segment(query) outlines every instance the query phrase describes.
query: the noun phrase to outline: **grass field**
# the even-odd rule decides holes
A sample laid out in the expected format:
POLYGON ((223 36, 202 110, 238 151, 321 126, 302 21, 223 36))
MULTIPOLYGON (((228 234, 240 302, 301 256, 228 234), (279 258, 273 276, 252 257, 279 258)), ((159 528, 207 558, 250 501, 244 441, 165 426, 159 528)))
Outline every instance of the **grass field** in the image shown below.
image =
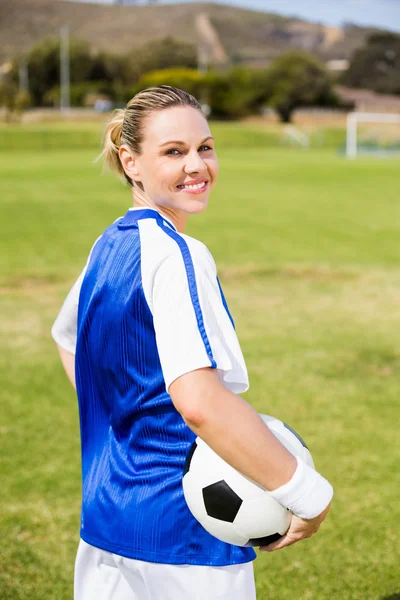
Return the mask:
MULTIPOLYGON (((205 242, 214 255, 249 370, 251 386, 245 397, 257 410, 283 418, 300 432, 310 447, 318 469, 332 481, 336 493, 330 516, 317 536, 281 552, 259 555, 255 565, 259 600, 400 600, 399 504, 398 500, 400 451, 398 437, 400 381, 400 228, 399 163, 392 160, 346 162, 332 147, 298 151, 275 145, 270 134, 250 127, 226 125, 212 126, 218 142, 221 176, 206 213, 191 220, 187 232, 205 242)), ((81 126, 57 144, 47 144, 42 140, 63 130, 63 126, 35 137, 41 130, 0 130, 0 140, 14 139, 14 148, 0 150, 1 248, 1 454, 0 519, 1 543, 0 599, 5 600, 72 600, 73 563, 79 535, 80 481, 79 431, 76 399, 60 365, 49 331, 65 294, 83 266, 93 241, 111 221, 124 213, 131 203, 130 192, 111 175, 100 176, 100 165, 94 165, 98 132, 94 125, 86 148, 81 126)))

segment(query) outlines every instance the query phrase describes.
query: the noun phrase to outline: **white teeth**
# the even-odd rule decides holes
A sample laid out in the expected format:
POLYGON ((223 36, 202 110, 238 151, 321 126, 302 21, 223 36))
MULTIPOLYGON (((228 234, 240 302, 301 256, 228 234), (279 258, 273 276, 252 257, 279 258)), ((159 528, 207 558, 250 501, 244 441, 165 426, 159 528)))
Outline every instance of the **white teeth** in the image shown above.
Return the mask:
POLYGON ((200 189, 206 185, 206 182, 201 182, 201 183, 194 185, 183 185, 177 186, 181 188, 194 189, 200 189))

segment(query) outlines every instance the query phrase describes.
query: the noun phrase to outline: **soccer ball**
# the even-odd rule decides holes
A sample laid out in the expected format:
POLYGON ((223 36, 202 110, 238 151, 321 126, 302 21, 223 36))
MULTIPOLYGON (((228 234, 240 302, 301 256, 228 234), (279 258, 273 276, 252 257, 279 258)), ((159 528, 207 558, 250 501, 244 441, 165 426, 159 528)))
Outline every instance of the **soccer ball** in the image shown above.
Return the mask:
MULTIPOLYGON (((192 445, 187 457, 183 478, 183 491, 188 506, 193 515, 210 534, 227 543, 239 546, 260 546, 270 544, 285 534, 289 527, 292 513, 272 498, 266 490, 237 471, 216 454, 204 441, 197 437, 192 445)), ((271 431, 292 454, 300 456, 310 466, 314 468, 313 460, 307 446, 298 434, 289 426, 276 418, 266 415, 260 415, 271 431)))

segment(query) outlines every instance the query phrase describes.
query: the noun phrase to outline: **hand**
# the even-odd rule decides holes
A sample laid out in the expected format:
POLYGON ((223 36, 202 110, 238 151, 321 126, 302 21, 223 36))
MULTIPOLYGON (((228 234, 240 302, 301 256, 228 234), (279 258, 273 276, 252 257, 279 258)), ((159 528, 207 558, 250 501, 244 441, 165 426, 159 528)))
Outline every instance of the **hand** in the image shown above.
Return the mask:
POLYGON ((260 551, 265 551, 270 552, 284 548, 284 547, 292 545, 305 538, 309 538, 317 532, 320 526, 325 519, 330 509, 330 503, 321 514, 312 519, 303 519, 294 515, 293 514, 289 528, 285 535, 275 542, 266 546, 260 547, 260 551))

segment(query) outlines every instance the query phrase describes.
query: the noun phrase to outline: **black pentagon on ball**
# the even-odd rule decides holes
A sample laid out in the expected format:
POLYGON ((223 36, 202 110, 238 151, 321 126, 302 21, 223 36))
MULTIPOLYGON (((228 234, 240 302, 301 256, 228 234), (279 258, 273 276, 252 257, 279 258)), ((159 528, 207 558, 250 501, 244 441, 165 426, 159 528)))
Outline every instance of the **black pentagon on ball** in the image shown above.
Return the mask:
POLYGON ((283 536, 279 533, 275 533, 264 537, 251 539, 244 545, 246 546, 259 547, 268 545, 278 540, 283 536))
POLYGON ((297 432, 293 429, 287 424, 283 422, 283 425, 294 435, 301 443, 306 449, 308 449, 307 445, 297 432))
POLYGON ((225 481, 221 480, 202 489, 203 499, 207 514, 212 517, 223 521, 233 523, 243 501, 225 481))
POLYGON ((191 461, 194 453, 197 447, 197 445, 196 441, 194 441, 188 453, 185 461, 184 470, 183 476, 186 475, 190 468, 191 461))

